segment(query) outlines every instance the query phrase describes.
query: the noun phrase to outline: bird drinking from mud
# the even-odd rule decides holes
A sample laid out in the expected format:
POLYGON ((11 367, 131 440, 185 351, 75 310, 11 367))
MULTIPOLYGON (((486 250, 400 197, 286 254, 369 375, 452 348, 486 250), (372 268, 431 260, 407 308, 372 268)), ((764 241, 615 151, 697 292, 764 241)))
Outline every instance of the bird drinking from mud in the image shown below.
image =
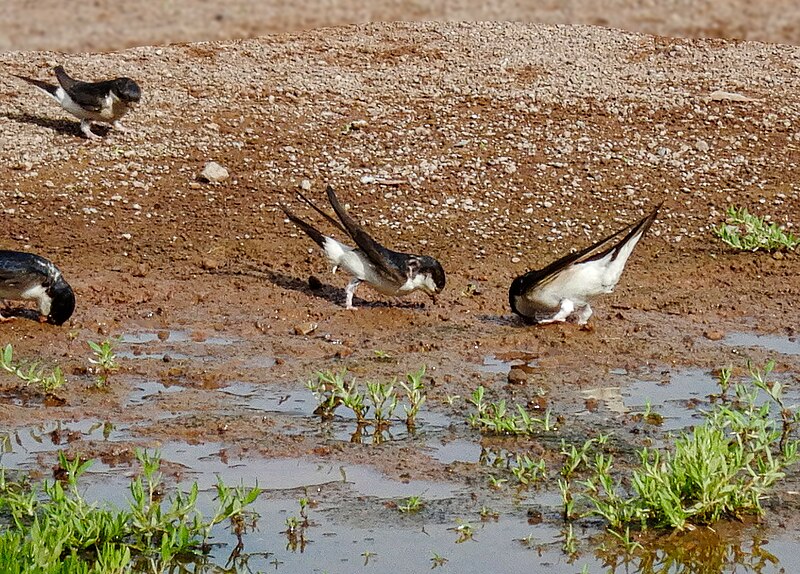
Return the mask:
MULTIPOLYGON (((24 252, 0 250, 0 299, 9 300, 37 300, 40 321, 60 326, 69 319, 75 309, 75 298, 72 288, 64 279, 59 269, 50 261, 40 256, 24 252)), ((0 313, 0 321, 8 321, 14 317, 4 316, 0 313)))
POLYGON ((329 236, 324 235, 311 225, 295 215, 285 205, 279 205, 287 217, 317 243, 333 266, 334 273, 340 266, 353 276, 346 289, 346 308, 352 309, 354 292, 363 281, 382 294, 393 296, 405 295, 419 289, 435 299, 435 295, 441 292, 445 285, 445 273, 440 263, 431 256, 401 253, 388 249, 376 241, 351 217, 340 203, 332 187, 328 186, 326 190, 327 197, 341 223, 319 208, 299 192, 297 197, 309 206, 356 243, 357 248, 350 247, 329 236))
POLYGON ((586 324, 593 313, 588 300, 600 294, 611 293, 619 281, 626 264, 635 247, 653 223, 661 206, 660 203, 653 211, 637 223, 624 228, 578 252, 569 254, 541 269, 530 271, 518 277, 512 282, 509 292, 509 300, 512 311, 527 321, 540 324, 556 322, 573 321, 580 325, 586 324))
POLYGON ((96 82, 83 82, 70 77, 60 64, 54 70, 59 86, 24 76, 16 76, 36 87, 56 101, 65 110, 81 120, 80 129, 89 140, 96 140, 101 138, 91 131, 91 122, 111 123, 116 130, 126 131, 119 121, 128 110, 141 100, 141 89, 135 81, 126 77, 119 77, 114 79, 96 82))

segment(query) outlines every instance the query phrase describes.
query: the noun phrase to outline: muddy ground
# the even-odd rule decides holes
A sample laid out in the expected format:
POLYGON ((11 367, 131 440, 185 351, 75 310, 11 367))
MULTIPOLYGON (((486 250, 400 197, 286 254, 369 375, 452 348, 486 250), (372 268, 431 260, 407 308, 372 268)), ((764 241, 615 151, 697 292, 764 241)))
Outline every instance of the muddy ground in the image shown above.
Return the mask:
POLYGON ((130 460, 133 445, 156 445, 163 441, 223 442, 229 452, 267 457, 296 456, 369 463, 394 478, 440 478, 468 483, 483 476, 478 465, 441 463, 408 440, 371 446, 294 431, 278 414, 240 409, 220 389, 243 381, 269 390, 301 388, 317 371, 346 368, 360 379, 391 379, 427 365, 428 409, 453 417, 452 436, 480 440, 464 423, 469 410, 463 398, 482 383, 491 396, 551 410, 577 441, 600 430, 613 430, 624 444, 641 444, 638 425, 609 401, 592 399, 600 388, 616 389, 643 378, 664 381, 692 367, 708 371, 732 364, 742 376, 748 356, 760 364, 775 357, 777 376, 796 387, 800 355, 726 343, 735 332, 771 334, 788 341, 797 337, 800 258, 796 253, 736 253, 711 234, 729 205, 745 206, 797 233, 800 222, 798 48, 736 41, 671 39, 589 27, 432 23, 372 24, 237 41, 136 48, 108 54, 69 55, 29 52, 0 54, 0 207, 4 223, 3 248, 35 251, 56 261, 76 292, 79 307, 67 325, 59 328, 21 319, 2 325, 2 343, 12 343, 17 355, 66 369, 68 385, 56 393, 66 404, 47 406, 31 389, 10 392, 0 411, 6 430, 57 420, 97 419, 134 428, 130 446, 75 442, 72 448, 110 459, 130 460), (395 249, 435 255, 447 270, 447 288, 435 305, 420 293, 395 301, 360 287, 355 310, 344 310, 345 275, 331 275, 319 251, 274 206, 284 200, 307 219, 319 220, 292 197, 300 187, 321 203, 328 182, 375 237, 395 249), (527 326, 512 317, 506 297, 513 277, 588 244, 642 217, 663 200, 657 221, 636 250, 615 293, 598 299, 589 329, 573 325, 527 326), (124 74, 141 82, 144 101, 125 118, 126 133, 96 128, 103 142, 84 141, 75 121, 11 73, 47 79, 55 62, 84 79, 124 74), (104 390, 93 389, 87 342, 120 337, 121 367, 104 390), (132 406, 130 392, 142 380, 185 388, 132 406), (197 178, 208 160, 224 165, 231 177, 213 185, 197 178), (522 369, 480 369, 489 359, 530 364, 522 369))

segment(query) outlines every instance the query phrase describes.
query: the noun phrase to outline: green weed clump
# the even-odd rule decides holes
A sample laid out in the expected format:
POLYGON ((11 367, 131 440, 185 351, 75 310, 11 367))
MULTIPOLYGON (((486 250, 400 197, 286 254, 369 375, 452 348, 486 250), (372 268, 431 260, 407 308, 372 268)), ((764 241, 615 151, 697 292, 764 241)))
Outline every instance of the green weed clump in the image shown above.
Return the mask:
POLYGON ((95 375, 95 383, 98 388, 105 387, 111 374, 119 369, 116 355, 113 349, 113 344, 111 340, 107 339, 100 343, 92 341, 87 342, 94 356, 95 357, 89 359, 93 371, 95 375))
POLYGON ((475 407, 476 412, 469 415, 468 421, 471 426, 480 430, 482 434, 499 435, 529 435, 544 431, 549 432, 555 430, 555 423, 551 419, 549 408, 545 413, 543 418, 532 417, 524 406, 517 404, 514 409, 509 410, 504 399, 493 403, 484 400, 486 388, 479 386, 471 395, 467 401, 475 407))
POLYGON ((752 251, 763 250, 767 251, 788 250, 794 250, 800 243, 800 239, 790 233, 785 232, 773 223, 768 225, 763 219, 749 213, 746 208, 729 207, 726 213, 727 217, 726 221, 714 229, 714 233, 726 244, 736 249, 744 251, 752 251))
POLYGON ((333 418, 336 408, 343 407, 352 411, 359 427, 372 425, 378 430, 383 430, 390 425, 398 406, 403 405, 406 425, 411 429, 415 427, 417 417, 422 406, 426 401, 426 394, 423 381, 426 370, 424 365, 417 371, 406 375, 406 381, 399 382, 395 379, 390 382, 365 382, 365 389, 359 385, 354 377, 347 379, 347 371, 336 372, 330 371, 316 373, 316 380, 308 381, 307 386, 318 400, 318 405, 314 412, 324 419, 333 418), (404 393, 399 393, 396 386, 400 387, 404 393))
POLYGON ((27 385, 32 385, 47 393, 53 392, 64 386, 65 380, 63 373, 60 367, 55 367, 52 371, 48 372, 36 362, 27 363, 15 362, 13 356, 14 351, 11 344, 7 344, 0 355, 0 368, 14 375, 21 380, 27 385))
POLYGON ((0 534, 0 566, 6 574, 91 574, 124 573, 138 571, 157 573, 174 570, 179 564, 203 555, 209 549, 208 542, 213 526, 230 518, 241 546, 243 522, 235 520, 251 513, 246 509, 261 492, 258 488, 228 488, 220 479, 216 488, 216 508, 211 518, 204 518, 196 507, 198 488, 196 482, 188 493, 177 493, 165 501, 163 497, 164 488, 159 471, 160 457, 139 451, 136 455, 142 466, 142 474, 131 482, 129 508, 123 510, 87 502, 82 495, 77 481, 91 465, 91 461, 69 460, 63 453, 59 453, 60 466, 65 472, 65 481, 46 481, 32 488, 6 479, 4 472, 0 472, 0 519, 5 525, 0 534))
POLYGON ((620 482, 612 478, 613 457, 602 453, 596 454, 583 496, 590 506, 589 514, 603 516, 614 531, 623 532, 630 526, 685 529, 691 525, 708 524, 723 518, 737 518, 744 515, 763 513, 761 502, 775 484, 785 476, 787 467, 798 461, 798 440, 791 438, 798 424, 798 413, 784 405, 782 384, 766 380, 774 365, 771 361, 763 370, 750 366, 751 382, 734 384, 733 397, 727 398, 730 371, 724 371, 721 400, 706 415, 704 423, 680 435, 671 449, 644 448, 639 453, 639 462, 632 472, 630 493, 626 493, 620 482))

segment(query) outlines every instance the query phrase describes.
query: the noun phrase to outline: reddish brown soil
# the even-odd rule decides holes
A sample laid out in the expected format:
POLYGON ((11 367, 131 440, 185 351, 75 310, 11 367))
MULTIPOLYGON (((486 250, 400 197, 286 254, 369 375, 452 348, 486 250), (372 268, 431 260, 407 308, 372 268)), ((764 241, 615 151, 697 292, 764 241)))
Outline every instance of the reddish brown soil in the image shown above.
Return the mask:
MULTIPOLYGON (((601 403, 589 414, 581 390, 622 384, 653 372, 664 378, 685 368, 735 365, 741 374, 747 355, 762 364, 771 354, 763 349, 737 350, 716 340, 730 332, 752 331, 797 337, 800 260, 797 254, 735 253, 710 233, 729 204, 744 205, 783 224, 799 224, 797 111, 789 102, 795 88, 794 49, 712 41, 672 41, 599 30, 430 24, 367 26, 220 44, 180 45, 66 59, 66 66, 82 78, 124 73, 141 81, 147 98, 126 120, 128 134, 108 133, 103 143, 86 143, 71 118, 10 75, 0 78, 2 153, 0 199, 5 231, 2 247, 34 251, 55 260, 77 292, 78 308, 62 329, 22 319, 0 327, 18 355, 66 368, 68 385, 57 393, 67 404, 42 408, 0 403, 0 414, 7 429, 58 419, 90 418, 135 425, 143 441, 223 441, 233 449, 277 455, 310 455, 372 462, 393 476, 445 477, 453 470, 402 444, 371 449, 288 433, 275 417, 232 409, 218 388, 239 380, 279 388, 300 388, 317 370, 347 368, 361 378, 390 378, 428 365, 429 407, 463 420, 467 410, 463 399, 448 407, 447 396, 465 396, 482 383, 493 397, 551 407, 576 436, 626 421, 601 403), (305 178, 317 200, 329 181, 376 238, 397 249, 435 255, 447 270, 447 288, 435 305, 419 294, 395 302, 360 287, 354 311, 343 309, 345 275, 330 275, 319 251, 273 206, 288 200, 305 178), (598 299, 589 330, 571 325, 526 327, 509 313, 506 290, 514 277, 634 221, 664 199, 661 215, 635 253, 615 293, 598 299), (160 360, 176 350, 165 342, 145 346, 155 359, 125 359, 105 391, 91 390, 88 342, 135 332, 188 331, 190 360, 160 360), (611 70, 590 86, 567 54, 576 47, 571 37, 604 47, 611 70), (505 376, 476 370, 490 356, 537 361, 524 384, 510 385, 505 376), (159 380, 188 390, 135 408, 124 403, 134 381, 159 380), (232 177, 218 185, 197 182, 197 175, 210 159, 225 165, 232 177), (708 99, 719 86, 757 99, 745 103, 708 99), (555 48, 548 56, 518 55, 533 40, 555 48), (231 338, 233 345, 203 344, 211 337, 231 338), (312 274, 323 282, 321 290, 308 288, 312 274), (647 68, 668 74, 646 80, 647 68), (768 68, 768 80, 756 71, 759 61, 768 68), (376 350, 394 359, 376 361, 376 350), (710 153, 695 146, 708 139, 710 153)), ((14 54, 1 57, 9 72, 46 78, 53 54, 14 54)), ((800 356, 779 356, 777 372, 798 373, 800 356)))

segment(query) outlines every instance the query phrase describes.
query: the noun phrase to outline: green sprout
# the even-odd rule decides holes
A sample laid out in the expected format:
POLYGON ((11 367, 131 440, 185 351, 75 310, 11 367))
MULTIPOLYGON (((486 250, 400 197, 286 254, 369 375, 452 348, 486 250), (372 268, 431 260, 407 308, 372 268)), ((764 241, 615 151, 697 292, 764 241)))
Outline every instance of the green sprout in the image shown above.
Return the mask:
POLYGON ((96 377, 96 385, 99 387, 107 386, 109 375, 118 370, 119 366, 113 349, 113 345, 111 341, 107 339, 101 343, 97 343, 93 341, 88 341, 88 345, 93 352, 94 358, 90 358, 89 362, 94 365, 93 369, 96 377))
MULTIPOLYGON (((766 381, 774 365, 771 361, 763 370, 750 366, 751 384, 738 383, 733 386, 734 398, 730 401, 718 402, 705 416, 704 423, 680 434, 670 450, 644 448, 639 451, 639 463, 632 473, 630 494, 626 495, 621 485, 612 475, 612 457, 601 454, 596 455, 591 476, 586 480, 584 497, 590 507, 589 514, 601 516, 607 520, 610 528, 618 533, 630 526, 685 529, 701 524, 709 524, 726 517, 737 518, 747 514, 763 513, 761 502, 771 488, 786 475, 787 468, 800 460, 798 452, 799 440, 790 437, 798 422, 798 415, 784 404, 783 385, 766 381), (769 400, 763 403, 758 395, 764 392, 769 400), (773 413, 775 405, 779 410, 777 421, 773 413)), ((719 380, 723 389, 730 386, 730 376, 728 372, 719 380)))
POLYGON ((411 496, 406 499, 404 503, 397 505, 397 509, 401 512, 406 513, 413 513, 417 512, 422 508, 423 504, 422 497, 420 496, 411 496))
POLYGON ((424 385, 422 381, 425 375, 426 369, 424 364, 417 372, 407 374, 407 382, 400 382, 400 386, 404 389, 409 405, 404 407, 406 415, 406 423, 409 428, 414 428, 416 418, 422 406, 426 400, 424 385))
POLYGON ((87 501, 81 493, 86 489, 79 481, 94 461, 59 454, 59 468, 64 480, 47 481, 35 486, 0 480, 0 505, 9 519, 0 533, 0 564, 16 566, 14 572, 130 572, 138 564, 147 564, 147 570, 155 572, 170 571, 181 566, 187 559, 204 556, 210 548, 208 542, 214 526, 222 522, 253 514, 248 508, 260 493, 259 489, 231 488, 218 481, 216 491, 216 504, 211 516, 205 518, 197 508, 199 488, 195 482, 188 492, 164 496, 165 487, 159 472, 160 460, 157 454, 152 455, 138 450, 136 454, 142 468, 141 475, 130 482, 128 508, 120 509, 87 501))
POLYGON ((64 386, 65 380, 63 373, 60 367, 56 367, 49 373, 45 372, 44 368, 35 362, 29 363, 25 365, 22 363, 15 363, 13 359, 13 349, 11 344, 7 344, 0 355, 0 368, 14 375, 18 378, 25 382, 26 385, 32 385, 38 387, 46 393, 50 393, 64 386))
POLYGON ((770 252, 780 250, 794 250, 800 243, 800 239, 790 233, 784 231, 774 223, 768 225, 763 219, 749 213, 746 208, 737 208, 730 206, 726 213, 726 221, 714 229, 715 235, 728 245, 738 250, 749 251, 765 250, 770 252))
POLYGON ((551 413, 548 409, 542 418, 532 417, 522 405, 517 404, 512 411, 507 408, 505 400, 494 402, 485 402, 485 388, 480 385, 471 395, 467 401, 475 407, 476 412, 469 415, 468 421, 473 428, 478 428, 483 434, 502 435, 530 435, 542 431, 547 432, 555 430, 555 425, 551 418, 551 413))
POLYGON ((448 559, 441 556, 437 553, 434 552, 432 558, 430 559, 432 563, 432 569, 444 566, 448 561, 448 559))

